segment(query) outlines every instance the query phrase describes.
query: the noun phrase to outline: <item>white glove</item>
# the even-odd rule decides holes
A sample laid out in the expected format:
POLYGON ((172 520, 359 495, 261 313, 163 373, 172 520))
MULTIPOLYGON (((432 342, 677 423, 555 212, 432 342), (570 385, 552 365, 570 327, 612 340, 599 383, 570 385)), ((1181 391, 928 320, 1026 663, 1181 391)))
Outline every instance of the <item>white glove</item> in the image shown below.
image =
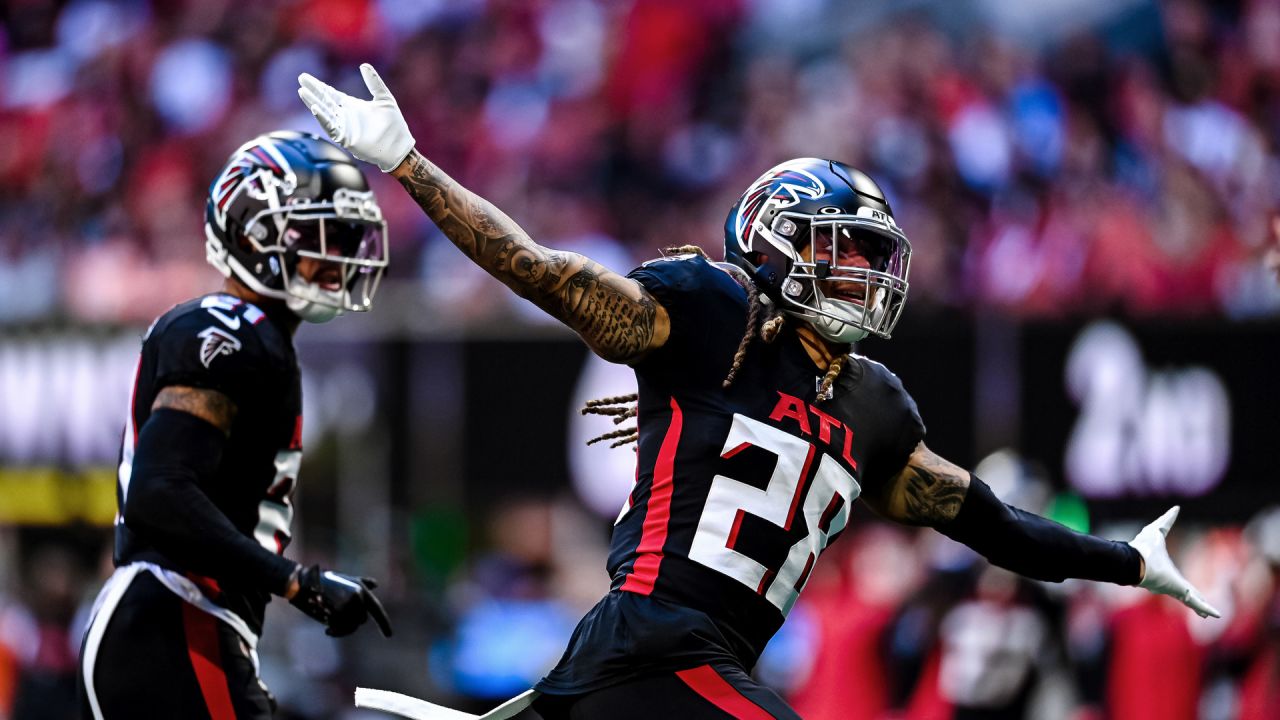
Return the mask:
POLYGON ((383 172, 389 172, 397 167, 414 148, 415 141, 394 98, 374 68, 366 63, 359 67, 373 100, 361 100, 335 89, 307 73, 299 75, 299 96, 332 139, 360 160, 376 164, 383 172))
POLYGON ((1180 507, 1174 506, 1157 520, 1145 526, 1129 544, 1141 554, 1145 563, 1145 574, 1139 586, 1155 593, 1172 596, 1189 607, 1202 617, 1221 617, 1220 612, 1207 602, 1201 595, 1182 575, 1174 564, 1167 551, 1165 537, 1178 515, 1180 507))

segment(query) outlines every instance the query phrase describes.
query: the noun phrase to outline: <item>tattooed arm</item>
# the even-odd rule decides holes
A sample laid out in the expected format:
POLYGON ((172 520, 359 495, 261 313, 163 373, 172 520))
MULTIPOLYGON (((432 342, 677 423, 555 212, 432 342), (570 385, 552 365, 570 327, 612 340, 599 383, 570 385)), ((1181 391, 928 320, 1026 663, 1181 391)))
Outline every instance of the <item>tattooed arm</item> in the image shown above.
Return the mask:
POLYGON ((230 398, 218 391, 184 386, 171 385, 161 389, 152 405, 152 410, 168 408, 190 414, 207 422, 217 428, 225 435, 229 434, 237 408, 230 398))
POLYGON ((884 488, 869 488, 865 496, 872 508, 889 518, 907 524, 929 526, 982 554, 993 564, 1032 578, 1049 581, 1080 578, 1124 584, 1138 584, 1144 577, 1144 556, 1130 544, 1106 540, 1077 532, 1059 524, 1001 502, 986 484, 968 472, 933 453, 920 442, 905 466, 884 488))
POLYGON ((466 255, 509 288, 575 330, 598 356, 613 362, 630 363, 664 344, 670 331, 666 310, 637 282, 619 275, 579 254, 552 250, 538 245, 500 209, 462 186, 414 149, 392 173, 437 226, 466 255))
POLYGON ((909 458, 905 467, 883 488, 877 492, 870 489, 863 495, 873 509, 883 516, 895 521, 912 525, 935 526, 954 520, 963 502, 970 483, 969 472, 933 453, 921 441, 909 458))
POLYGON ((575 330, 600 357, 613 362, 632 363, 665 343, 669 333, 667 312, 639 283, 623 277, 578 254, 547 249, 534 242, 517 224, 490 203, 466 189, 415 150, 415 141, 392 94, 372 65, 364 64, 360 69, 371 97, 368 101, 344 93, 306 73, 299 76, 299 96, 331 138, 354 155, 395 176, 437 226, 466 255, 507 286, 575 330))

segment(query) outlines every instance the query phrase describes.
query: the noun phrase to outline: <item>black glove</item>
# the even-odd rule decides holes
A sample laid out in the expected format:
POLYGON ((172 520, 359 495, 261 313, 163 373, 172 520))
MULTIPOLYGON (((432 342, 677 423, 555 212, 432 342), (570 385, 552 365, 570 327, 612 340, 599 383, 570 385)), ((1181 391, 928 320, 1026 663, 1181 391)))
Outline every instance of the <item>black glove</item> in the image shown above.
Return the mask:
POLYGON ((378 625, 383 635, 390 638, 392 631, 388 617, 383 607, 372 591, 376 586, 374 579, 357 577, 320 569, 318 565, 298 570, 299 590, 290 601, 295 607, 326 626, 326 635, 339 637, 351 634, 371 616, 378 625))

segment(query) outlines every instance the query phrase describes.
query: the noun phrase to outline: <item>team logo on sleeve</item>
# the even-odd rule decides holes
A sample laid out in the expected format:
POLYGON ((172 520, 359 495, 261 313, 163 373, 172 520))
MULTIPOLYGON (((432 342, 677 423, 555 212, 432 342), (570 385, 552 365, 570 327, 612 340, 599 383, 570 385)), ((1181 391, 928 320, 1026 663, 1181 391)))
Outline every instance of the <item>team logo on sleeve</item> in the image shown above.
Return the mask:
POLYGON ((242 345, 238 339, 226 331, 216 326, 211 326, 197 334, 203 340, 200 350, 200 360, 207 369, 217 357, 223 355, 229 355, 240 349, 242 345))

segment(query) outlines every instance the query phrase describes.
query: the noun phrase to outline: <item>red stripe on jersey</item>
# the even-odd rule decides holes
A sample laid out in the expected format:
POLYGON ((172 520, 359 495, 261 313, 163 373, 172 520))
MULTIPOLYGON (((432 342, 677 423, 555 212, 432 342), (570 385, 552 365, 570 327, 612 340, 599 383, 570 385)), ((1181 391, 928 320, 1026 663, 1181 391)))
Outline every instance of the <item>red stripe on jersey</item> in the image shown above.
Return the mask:
POLYGON ((737 537, 740 531, 741 526, 745 513, 741 508, 737 512, 726 543, 726 547, 730 549, 735 549, 737 537))
POLYGON ((845 502, 843 497, 838 494, 835 494, 821 515, 818 524, 818 529, 824 533, 829 532, 831 524, 837 514, 845 502))
POLYGON ((764 595, 776 575, 776 571, 771 569, 765 571, 759 584, 756 591, 758 595, 764 595))
POLYGON ((806 583, 808 577, 813 567, 815 557, 813 553, 810 553, 801 574, 797 580, 793 587, 797 593, 802 591, 806 583))
POLYGON ((621 590, 647 595, 652 594, 663 557, 663 549, 667 536, 673 490, 674 461, 682 429, 682 410, 673 396, 670 402, 672 413, 669 427, 664 437, 656 463, 640 541, 636 549, 637 557, 633 564, 632 570, 622 585, 621 590))
POLYGON ((751 446, 751 442, 744 442, 720 456, 724 459, 729 459, 751 446))
POLYGON ((763 709, 744 696, 709 665, 703 665, 690 669, 677 672, 676 676, 693 691, 724 712, 739 720, 774 720, 774 716, 763 709))
POLYGON ((205 595, 214 599, 222 593, 219 583, 214 578, 199 575, 189 572, 185 576, 199 587, 205 595))
POLYGON ((181 602, 189 657, 208 711, 212 720, 237 720, 230 695, 226 676, 221 665, 219 640, 215 618, 189 603, 181 602))
POLYGON ((132 428, 132 443, 131 448, 136 448, 140 430, 138 425, 136 413, 136 404, 138 385, 138 381, 140 377, 142 358, 140 353, 136 368, 130 400, 130 425, 132 428))

